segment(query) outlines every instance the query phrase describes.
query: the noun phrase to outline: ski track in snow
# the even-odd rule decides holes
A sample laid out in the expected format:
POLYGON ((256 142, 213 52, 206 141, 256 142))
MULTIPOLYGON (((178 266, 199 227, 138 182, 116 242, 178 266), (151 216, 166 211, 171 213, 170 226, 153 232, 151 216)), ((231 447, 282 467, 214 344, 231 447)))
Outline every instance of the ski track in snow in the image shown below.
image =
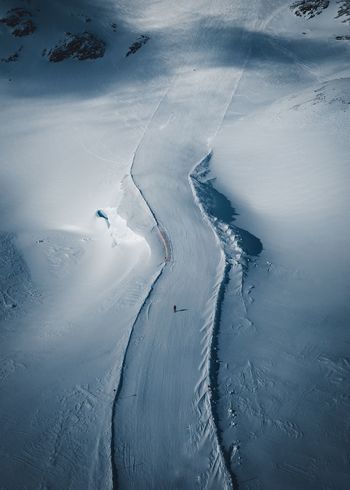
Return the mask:
MULTIPOLYGON (((161 131, 171 126, 176 117, 181 118, 181 98, 178 106, 162 115, 166 121, 157 127, 157 114, 174 83, 174 78, 159 100, 147 120, 140 140, 138 132, 132 148, 136 148, 127 158, 129 170, 125 180, 129 187, 121 188, 125 195, 132 189, 132 199, 141 200, 145 206, 139 211, 148 217, 147 231, 155 240, 150 240, 149 247, 155 246, 155 257, 162 256, 158 263, 151 262, 153 271, 145 275, 148 281, 135 280, 125 288, 120 304, 125 307, 135 306, 135 313, 129 321, 118 365, 118 372, 112 370, 109 377, 110 397, 102 390, 80 383, 57 399, 59 415, 46 434, 40 426, 42 414, 38 413, 33 420, 32 432, 40 434, 38 448, 23 445, 24 451, 13 457, 22 466, 32 466, 41 477, 38 488, 48 488, 52 469, 60 465, 60 458, 69 466, 76 468, 78 463, 69 457, 66 447, 78 452, 79 420, 94 420, 84 413, 95 408, 103 395, 106 408, 108 433, 104 439, 101 420, 100 437, 93 442, 91 476, 90 483, 99 481, 98 486, 118 488, 123 478, 130 476, 129 488, 195 488, 231 488, 237 484, 231 463, 239 447, 232 441, 231 447, 224 443, 224 422, 220 417, 220 388, 229 386, 219 384, 220 358, 218 352, 222 307, 228 282, 241 302, 244 320, 248 321, 249 298, 243 296, 243 285, 249 257, 240 246, 240 237, 211 213, 195 182, 201 184, 201 166, 209 170, 212 151, 206 154, 205 137, 209 136, 207 147, 211 147, 230 110, 250 58, 250 32, 268 31, 268 26, 282 10, 289 9, 289 4, 277 8, 264 19, 250 22, 253 28, 244 35, 246 47, 234 78, 229 78, 223 98, 211 105, 208 99, 208 114, 215 122, 208 131, 205 116, 198 126, 200 137, 194 132, 200 143, 194 151, 196 141, 187 153, 177 149, 187 150, 187 134, 181 140, 174 131, 174 146, 165 149, 184 157, 186 173, 193 162, 197 162, 188 175, 180 174, 174 185, 184 185, 185 176, 191 188, 178 197, 192 197, 195 205, 189 205, 191 216, 182 222, 194 228, 181 234, 173 234, 172 214, 168 213, 164 219, 158 203, 149 189, 147 179, 141 175, 139 182, 134 173, 135 162, 142 152, 141 162, 147 170, 147 152, 139 151, 152 124, 161 131), (185 296, 178 295, 189 304, 190 313, 173 315, 171 306, 166 303, 183 288, 185 296), (137 433, 119 426, 136 423, 134 414, 140 414, 141 425, 149 423, 144 432, 137 433), (180 282, 188 267, 189 275, 196 276, 196 268, 207 267, 203 262, 211 254, 209 272, 198 274, 199 280, 185 276, 185 282, 180 282), (102 460, 108 464, 108 483, 99 480, 98 465, 102 460), (147 372, 139 380, 149 382, 142 391, 136 375, 138 370, 147 372), (205 250, 207 257, 198 250, 202 247, 201 239, 209 240, 205 250), (179 246, 180 236, 183 241, 189 238, 190 247, 179 246), (194 301, 190 298, 191 290, 198 287, 195 292, 200 299, 194 301), (188 342, 196 347, 186 345, 186 330, 193 330, 188 342), (100 454, 100 445, 106 442, 107 454, 100 454), (194 353, 192 374, 188 368, 192 364, 186 359, 194 353), (145 337, 149 345, 137 351, 145 337), (191 253, 197 256, 191 269, 191 253), (119 402, 128 398, 132 401, 119 406, 119 402), (40 461, 48 461, 46 468, 41 467, 40 461), (175 457, 171 464, 166 459, 170 455, 175 457), (158 392, 152 389, 152 384, 158 384, 158 392), (147 449, 154 452, 153 458, 147 454, 147 449), (146 416, 141 413, 144 400, 146 416), (155 351, 160 348, 164 350, 159 356, 155 351), (159 475, 157 456, 166 460, 159 461, 159 475), (177 464, 177 473, 170 473, 177 464), (177 410, 187 413, 178 416, 177 410), (188 157, 192 150, 196 157, 188 157), (163 381, 173 387, 162 386, 163 381), (121 434, 119 447, 118 440, 120 428, 121 434), (133 487, 135 480, 140 486, 133 487), (213 247, 210 238, 217 244, 213 247), (187 385, 182 393, 182 384, 187 385), (150 435, 150 442, 144 440, 150 435), (179 333, 173 333, 175 327, 179 333)), ((246 401, 235 396, 235 404, 247 404, 244 410, 262 421, 261 425, 276 429, 294 439, 303 438, 303 433, 297 424, 282 417, 269 417, 258 389, 261 367, 249 358, 242 369, 243 386, 250 394, 246 401)), ((322 71, 307 58, 303 60, 283 39, 279 42, 278 35, 272 29, 267 42, 290 62, 316 81, 320 83, 322 71)), ((349 372, 349 358, 333 357, 316 349, 316 355, 307 351, 300 354, 300 358, 313 356, 326 370, 326 376, 334 385, 341 385, 349 372)), ((17 307, 18 297, 11 294, 11 289, 0 288, 0 307, 7 316, 17 307)), ((18 369, 22 370, 27 367, 14 358, 3 358, 0 363, 0 380, 6 379, 18 369)), ((75 130, 78 143, 87 156, 114 165, 115 161, 98 154, 86 145, 76 126, 75 130)), ((276 465, 278 470, 307 478, 308 474, 302 467, 287 461, 276 465)), ((195 99, 194 84, 199 81, 185 73, 184 85, 195 99)), ((56 248, 52 247, 49 258, 55 271, 62 264, 56 248)), ((255 477, 241 481, 242 484, 257 480, 248 487, 260 488, 261 482, 255 477)), ((164 174, 167 178, 172 163, 169 159, 164 174)), ((173 186, 169 207, 175 206, 173 186)), ((203 80, 203 84, 210 94, 212 87, 203 80)), ((161 166, 157 162, 151 170, 160 170, 161 166)), ((316 459, 310 475, 317 470, 316 459)), ((23 299, 28 294, 23 283, 23 299)), ((204 99, 198 98, 196 110, 204 99)), ((148 152, 148 161, 152 161, 152 152, 148 152)), ((108 297, 99 311, 106 308, 108 297)), ((159 192, 163 199, 168 191, 159 192)), ((240 96, 249 99, 249 92, 240 96)), ((182 217, 176 216, 180 227, 182 217)), ((55 482, 62 485, 59 478, 55 482)), ((185 203, 181 209, 186 211, 185 203)))
MULTIPOLYGON (((225 453, 220 441, 218 418, 215 408, 216 401, 215 396, 215 371, 218 360, 215 352, 216 348, 215 337, 217 335, 220 323, 220 306, 224 296, 228 273, 231 267, 226 258, 224 248, 215 227, 211 222, 199 200, 192 181, 195 171, 204 161, 209 162, 212 153, 210 152, 195 165, 188 176, 188 178, 194 201, 199 208, 204 220, 215 236, 220 245, 222 256, 219 264, 220 276, 214 290, 213 310, 208 316, 207 322, 201 327, 203 348, 202 352, 203 357, 200 367, 201 376, 196 387, 196 407, 199 423, 202 428, 202 438, 208 436, 213 438, 212 444, 216 451, 216 455, 212 455, 212 473, 218 473, 222 469, 226 479, 225 488, 233 488, 237 483, 234 474, 230 472, 229 455, 225 453)), ((146 129, 134 154, 130 170, 131 179, 145 203, 153 218, 164 249, 164 262, 154 279, 147 296, 142 304, 131 330, 124 356, 120 379, 113 405, 112 420, 111 458, 113 481, 113 488, 118 488, 118 470, 115 460, 116 447, 115 422, 115 417, 117 410, 117 405, 123 386, 126 360, 134 331, 143 311, 147 310, 147 317, 149 317, 151 295, 167 264, 172 261, 172 250, 171 241, 166 231, 159 222, 150 204, 145 197, 140 187, 136 184, 133 174, 135 159, 146 133, 168 92, 170 87, 160 101, 146 129)), ((231 105, 244 73, 250 54, 249 49, 239 75, 236 79, 221 119, 211 139, 214 139, 222 124, 231 105)), ((130 465, 135 466, 134 462, 130 465)), ((242 281, 243 273, 240 279, 242 281)))
MULTIPOLYGON (((198 416, 198 422, 202 428, 201 437, 205 438, 208 433, 206 428, 210 427, 209 436, 215 439, 211 442, 216 449, 216 455, 211 455, 213 460, 211 471, 215 473, 220 472, 220 466, 223 471, 225 482, 225 488, 232 488, 238 485, 235 476, 231 471, 230 462, 230 454, 227 454, 221 442, 218 415, 215 407, 216 401, 215 395, 216 389, 216 374, 218 360, 216 352, 216 338, 220 326, 221 306, 224 296, 229 273, 232 267, 225 252, 225 247, 216 228, 205 211, 196 192, 193 182, 195 171, 205 162, 209 163, 212 155, 211 151, 190 170, 188 178, 194 201, 200 210, 201 215, 218 242, 221 250, 221 258, 218 267, 220 271, 219 282, 215 285, 214 294, 213 310, 207 317, 207 322, 201 327, 203 348, 202 352, 203 357, 200 367, 201 376, 196 387, 196 408, 198 416)), ((146 205, 153 218, 164 249, 164 261, 156 275, 145 299, 132 326, 124 355, 119 383, 113 404, 112 417, 111 459, 113 482, 113 488, 118 488, 118 469, 115 461, 117 436, 115 435, 117 404, 123 388, 126 360, 136 325, 140 319, 141 315, 145 310, 148 318, 151 305, 150 301, 153 290, 160 279, 167 264, 173 261, 171 241, 166 231, 160 223, 156 215, 141 189, 136 183, 133 173, 135 158, 148 130, 152 123, 161 105, 166 98, 171 87, 170 85, 153 114, 135 151, 130 169, 130 175, 133 183, 146 205)), ((251 46, 249 46, 246 56, 239 74, 235 79, 234 85, 220 121, 208 143, 214 140, 222 125, 231 106, 244 74, 251 52, 251 46)), ((244 254, 236 244, 237 252, 239 256, 235 262, 241 292, 243 285, 243 266, 239 258, 244 254)), ((128 453, 130 467, 136 468, 135 462, 128 453)), ((258 20, 253 26, 258 27, 258 20)))
MULTIPOLYGON (((200 162, 196 164, 190 173, 188 179, 192 192, 194 201, 199 208, 204 220, 215 236, 221 248, 222 254, 219 266, 220 274, 219 280, 215 288, 215 294, 214 309, 201 330, 203 334, 202 342, 203 346, 203 357, 201 365, 201 376, 196 387, 196 406, 199 421, 204 428, 210 426, 209 434, 214 435, 213 445, 217 448, 217 453, 213 467, 213 471, 217 471, 221 465, 224 469, 227 482, 227 488, 232 488, 237 485, 235 476, 230 469, 230 454, 226 453, 220 439, 219 418, 215 406, 217 402, 216 395, 216 374, 218 359, 216 351, 217 347, 215 340, 220 326, 221 306, 225 293, 226 286, 229 280, 229 273, 232 267, 232 260, 236 263, 241 293, 243 284, 244 254, 237 244, 230 258, 225 251, 225 246, 215 225, 206 212, 194 185, 195 175, 198 169, 206 163, 208 168, 212 154, 211 150, 200 162)), ((123 386, 125 366, 128 351, 135 327, 143 311, 147 310, 147 318, 151 306, 150 299, 155 286, 160 279, 166 265, 172 261, 171 242, 165 231, 160 225, 151 207, 133 178, 132 165, 130 173, 134 184, 147 206, 155 221, 164 249, 165 260, 155 277, 148 293, 142 304, 131 329, 124 356, 119 383, 113 405, 112 418, 111 460, 113 480, 113 488, 118 488, 118 469, 115 463, 115 444, 116 440, 115 429, 115 420, 116 408, 123 386)), ((236 241, 236 237, 231 237, 231 241, 236 241)))
MULTIPOLYGON (((210 426, 215 438, 213 442, 217 450, 213 470, 218 472, 219 466, 223 467, 227 482, 227 488, 232 488, 236 484, 235 477, 230 471, 227 457, 221 445, 217 417, 215 409, 215 371, 214 364, 218 362, 214 352, 215 348, 215 336, 220 323, 220 304, 222 300, 225 288, 225 280, 230 267, 226 260, 224 251, 222 247, 221 276, 215 290, 216 299, 214 311, 209 317, 207 324, 203 325, 201 331, 205 333, 202 339, 203 346, 203 358, 201 368, 202 376, 196 388, 197 394, 197 410, 199 419, 204 427, 210 426)), ((131 329, 124 355, 119 382, 113 404, 112 414, 111 441, 111 459, 113 488, 118 489, 118 469, 115 462, 115 444, 116 440, 115 429, 115 422, 116 408, 123 386, 125 367, 129 348, 133 335, 135 326, 139 320, 143 311, 147 309, 147 317, 151 306, 150 299, 153 291, 163 272, 166 265, 172 261, 172 252, 171 241, 166 232, 159 223, 157 217, 134 179, 132 170, 136 155, 136 149, 130 171, 131 179, 147 206, 156 224, 160 239, 163 243, 165 259, 154 279, 147 295, 142 304, 131 329)), ((205 161, 211 160, 211 152, 196 165, 188 176, 194 200, 200 209, 205 221, 220 243, 219 237, 200 203, 192 181, 195 170, 205 161)), ((231 97, 228 107, 232 101, 231 97)))

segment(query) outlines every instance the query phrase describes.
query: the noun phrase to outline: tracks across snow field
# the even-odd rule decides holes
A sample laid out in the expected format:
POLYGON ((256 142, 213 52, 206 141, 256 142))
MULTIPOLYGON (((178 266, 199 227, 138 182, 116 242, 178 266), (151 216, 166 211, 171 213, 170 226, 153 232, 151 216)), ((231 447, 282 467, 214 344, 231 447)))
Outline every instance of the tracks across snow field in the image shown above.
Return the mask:
MULTIPOLYGON (((145 349, 145 354, 140 357, 142 330, 146 336, 150 323, 155 330, 160 316, 167 316, 176 321, 177 317, 171 312, 170 305, 163 307, 157 297, 164 289, 162 282, 171 282, 173 273, 178 264, 177 255, 172 252, 172 244, 169 237, 160 225, 153 211, 134 180, 136 186, 144 199, 153 218, 164 250, 164 261, 155 275, 153 283, 133 325, 125 354, 122 370, 113 408, 111 450, 114 488, 123 487, 131 484, 138 488, 155 488, 167 477, 169 487, 180 483, 189 488, 190 483, 212 487, 215 481, 221 481, 222 488, 233 488, 233 477, 229 472, 220 443, 214 408, 215 400, 215 374, 213 357, 214 337, 219 324, 219 305, 226 268, 223 250, 219 253, 219 267, 204 321, 200 324, 201 343, 200 378, 193 387, 192 402, 188 407, 191 413, 190 424, 184 427, 185 432, 177 444, 187 446, 186 451, 190 453, 198 451, 201 456, 197 460, 186 458, 186 464, 171 473, 171 457, 167 462, 168 470, 162 474, 156 465, 151 466, 147 452, 139 453, 134 437, 144 438, 137 431, 131 434, 143 419, 142 429, 148 431, 148 427, 157 422, 156 412, 162 402, 161 392, 150 399, 144 387, 149 383, 157 383, 157 376, 146 378, 142 370, 147 373, 152 357, 152 350, 145 349), (141 360, 138 373, 134 372, 133 363, 138 356, 141 360), (135 416, 130 417, 130 412, 134 412, 135 416), (165 272, 164 281, 160 280, 165 272), (204 453, 202 446, 206 448, 204 453)), ((168 373, 172 377, 171 384, 181 384, 183 373, 170 363, 168 373)), ((204 207, 200 205, 190 174, 189 178, 190 188, 202 214, 205 214, 204 207)), ((206 218, 203 223, 210 235, 213 235, 210 223, 206 218)), ((174 432, 165 442, 170 446, 177 437, 174 432)), ((182 318, 182 325, 191 328, 192 324, 185 319, 187 315, 182 318)), ((173 400, 177 393, 171 390, 168 397, 173 400)), ((155 436, 150 431, 144 441, 155 436)), ((161 422, 165 414, 158 413, 161 422)), ((181 392, 177 400, 181 405, 181 392)), ((164 368, 164 362, 156 370, 164 368)), ((176 355, 178 348, 172 350, 176 355)), ((162 458, 159 453, 155 458, 162 458)), ((165 424, 170 425, 165 418, 165 424)))
MULTIPOLYGON (((131 169, 132 179, 148 208, 153 228, 161 245, 159 269, 155 272, 153 284, 133 325, 124 358, 121 377, 113 409, 112 432, 112 462, 115 487, 145 489, 170 488, 215 488, 230 489, 234 484, 234 476, 229 472, 228 456, 222 451, 215 411, 215 337, 220 321, 220 302, 224 293, 227 264, 224 248, 221 238, 210 220, 193 183, 194 171, 192 162, 209 163, 210 155, 203 159, 203 148, 207 147, 209 137, 215 137, 241 79, 249 52, 249 42, 242 52, 241 67, 233 72, 210 71, 206 66, 177 78, 160 102, 136 150, 131 169), (173 314, 173 304, 184 310, 181 314, 173 314)), ((239 33, 246 43, 246 33, 239 33)))
MULTIPOLYGON (((218 256, 210 296, 206 301, 204 315, 198 319, 190 304, 185 304, 185 315, 181 318, 173 314, 167 293, 169 287, 176 291, 176 275, 182 273, 181 262, 169 237, 160 226, 155 214, 139 189, 156 227, 158 237, 163 247, 164 260, 155 273, 152 284, 132 327, 124 359, 120 380, 113 407, 111 452, 114 488, 132 485, 138 488, 157 488, 161 481, 166 481, 169 487, 180 484, 187 488, 196 483, 201 487, 215 488, 219 483, 222 488, 232 488, 236 478, 230 472, 231 453, 223 449, 221 444, 219 421, 216 409, 217 397, 217 338, 220 326, 221 306, 232 267, 241 290, 247 256, 260 253, 262 247, 260 241, 248 233, 235 227, 232 223, 235 213, 229 202, 214 189, 208 176, 211 152, 197 164, 188 176, 189 186, 185 188, 191 192, 196 211, 195 215, 202 233, 214 241, 218 256), (199 327, 199 335, 189 339, 198 342, 194 351, 199 347, 199 375, 192 386, 188 385, 190 401, 183 401, 173 386, 181 386, 183 376, 188 372, 179 369, 174 360, 187 347, 183 343, 183 334, 178 329, 179 324, 189 330, 199 327), (173 454, 164 462, 160 451, 164 434, 171 426, 170 415, 175 422, 178 411, 173 412, 174 396, 181 412, 188 410, 186 430, 176 442, 176 429, 172 429, 164 442, 170 456, 175 446, 180 454, 186 449, 187 454, 182 467, 174 468, 177 463, 173 454), (153 461, 145 447, 140 451, 138 445, 145 446, 149 440, 155 453, 153 461), (165 320, 172 326, 165 335, 162 325, 165 320), (159 382, 164 382, 163 391, 158 391, 159 382), (165 463, 166 471, 158 468, 165 463), (168 415, 164 413, 164 407, 168 408, 168 415), (154 433, 148 429, 155 425, 154 433), (149 342, 142 342, 146 335, 149 342), (163 427, 159 432, 158 422, 163 427), (161 371, 166 370, 166 377, 161 371)), ((194 301, 189 289, 187 299, 194 301)), ((139 188, 133 177, 135 187, 139 188)), ((181 428, 181 417, 178 423, 181 428)))
POLYGON ((348 407, 344 389, 349 364, 344 350, 347 340, 348 242, 347 224, 348 195, 347 136, 349 99, 347 57, 345 23, 334 19, 339 8, 335 0, 311 21, 295 15, 283 0, 173 2, 132 0, 102 4, 82 16, 53 1, 34 13, 39 29, 16 47, 9 31, 3 45, 4 87, 2 155, 2 260, 2 313, 0 375, 2 395, 1 485, 5 488, 112 488, 131 489, 231 489, 235 471, 241 488, 350 488, 346 457, 350 439, 344 428, 348 407), (55 46, 57 32, 84 32, 87 18, 96 37, 106 42, 106 55, 96 61, 49 64, 40 54, 44 46, 55 46), (254 264, 244 285, 247 257, 262 250, 260 241, 232 223, 235 213, 225 195, 239 206, 242 223, 263 237, 267 256, 254 264), (125 56, 128 45, 147 32, 153 40, 129 57, 125 56), (219 194, 210 179, 209 166, 215 171, 219 194), (96 213, 107 222, 92 219, 93 211, 107 205, 96 213), (120 205, 116 187, 124 194, 120 205), (215 150, 204 157, 208 146, 215 150))

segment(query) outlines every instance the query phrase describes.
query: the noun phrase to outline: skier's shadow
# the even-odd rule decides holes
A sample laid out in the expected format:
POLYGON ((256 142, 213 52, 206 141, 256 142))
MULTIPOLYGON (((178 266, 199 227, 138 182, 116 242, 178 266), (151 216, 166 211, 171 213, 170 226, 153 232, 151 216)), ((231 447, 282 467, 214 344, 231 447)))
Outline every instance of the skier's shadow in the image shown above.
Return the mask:
POLYGON ((177 308, 176 313, 179 312, 184 312, 189 310, 185 308, 182 309, 178 309, 177 308))

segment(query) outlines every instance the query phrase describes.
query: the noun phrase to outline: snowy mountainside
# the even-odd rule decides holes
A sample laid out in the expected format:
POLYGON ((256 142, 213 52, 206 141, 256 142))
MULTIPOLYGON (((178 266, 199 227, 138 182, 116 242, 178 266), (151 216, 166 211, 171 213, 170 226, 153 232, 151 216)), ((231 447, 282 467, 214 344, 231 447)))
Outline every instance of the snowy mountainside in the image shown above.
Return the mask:
POLYGON ((350 479, 344 457, 349 440, 347 433, 340 429, 347 419, 348 356, 347 350, 349 309, 346 297, 349 286, 349 196, 348 141, 350 98, 348 47, 337 46, 335 36, 349 29, 335 20, 337 4, 330 2, 329 8, 320 15, 310 19, 289 16, 283 10, 270 21, 267 31, 272 34, 270 52, 250 61, 236 96, 236 104, 232 104, 214 145, 212 168, 218 189, 234 203, 239 212, 235 222, 260 238, 264 248, 260 258, 254 260, 245 279, 242 293, 237 295, 228 289, 223 306, 222 323, 231 325, 232 330, 223 331, 219 345, 223 367, 218 374, 221 426, 224 444, 232 458, 232 466, 244 488, 322 488, 325 483, 336 488, 346 488, 350 479), (303 40, 306 49, 299 49, 297 41, 301 37, 317 40, 317 49, 303 40), (286 58, 283 62, 276 53, 283 53, 286 58))
MULTIPOLYGON (((112 82, 122 84, 126 56, 147 32, 138 30, 132 26, 127 25, 117 3, 104 1, 102 6, 87 2, 45 2, 38 0, 31 2, 6 0, 2 3, 0 14, 0 29, 2 40, 0 51, 2 82, 5 90, 10 89, 19 93, 33 95, 40 85, 41 92, 62 94, 72 92, 99 91, 102 86, 106 87, 112 82), (20 9, 27 13, 35 28, 32 32, 20 37, 14 36, 12 27, 7 25, 13 16, 20 9), (119 68, 118 78, 114 75, 119 68), (83 77, 85 83, 80 83, 83 77)), ((131 77, 142 79, 152 75, 155 63, 149 71, 147 66, 143 66, 141 71, 137 65, 131 61, 131 56, 127 64, 131 77)))
POLYGON ((1 103, 0 210, 0 384, 3 395, 0 405, 0 487, 6 490, 46 488, 105 489, 111 488, 286 489, 348 488, 349 406, 348 302, 349 278, 349 138, 350 84, 349 1, 224 0, 210 1, 76 0, 4 0, 0 7, 0 81, 1 103))
MULTIPOLYGON (((328 0, 298 0, 291 5, 291 8, 298 17, 305 16, 309 19, 321 14, 323 11, 329 7, 331 3, 333 7, 335 3, 328 0)), ((348 22, 350 15, 350 5, 348 0, 342 0, 337 2, 337 14, 335 18, 340 18, 344 22, 348 22)))

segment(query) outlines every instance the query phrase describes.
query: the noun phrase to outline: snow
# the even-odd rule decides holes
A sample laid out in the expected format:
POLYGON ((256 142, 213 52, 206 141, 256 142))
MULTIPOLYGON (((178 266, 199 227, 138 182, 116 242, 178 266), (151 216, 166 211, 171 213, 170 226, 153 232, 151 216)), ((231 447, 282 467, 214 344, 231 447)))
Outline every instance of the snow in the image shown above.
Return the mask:
MULTIPOLYGON (((48 3, 38 0, 31 3, 38 28, 29 38, 13 39, 3 24, 0 59, 23 47, 16 62, 1 63, 1 154, 0 295, 1 488, 213 488, 348 488, 350 477, 347 466, 349 357, 347 332, 349 275, 349 93, 348 43, 335 38, 347 34, 348 25, 336 17, 339 6, 335 2, 313 19, 295 17, 288 1, 274 0, 176 2, 128 0, 94 5, 89 1, 48 3), (41 52, 54 48, 64 32, 81 33, 87 30, 106 42, 106 55, 97 60, 50 62, 41 52), (147 37, 148 41, 128 57, 130 46, 147 37)), ((1 16, 15 4, 6 0, 1 8, 1 16)))
MULTIPOLYGON (((230 131, 235 149, 228 152, 220 143, 228 138, 223 134, 218 137, 218 149, 214 154, 213 169, 226 168, 225 179, 231 174, 230 191, 241 214, 238 220, 261 238, 265 251, 256 268, 249 273, 245 284, 256 286, 249 296, 246 316, 252 323, 246 331, 236 334, 243 337, 241 346, 249 343, 249 356, 239 354, 248 350, 236 348, 241 342, 224 340, 223 359, 233 367, 222 376, 236 386, 235 379, 244 377, 245 381, 240 391, 239 412, 241 423, 236 435, 242 442, 242 454, 253 463, 242 464, 243 480, 253 473, 260 475, 256 480, 277 486, 283 472, 290 472, 283 479, 285 488, 319 486, 324 481, 333 481, 336 470, 339 488, 344 488, 349 475, 341 457, 349 441, 335 429, 329 441, 328 421, 335 425, 346 419, 347 405, 336 393, 333 380, 329 378, 329 363, 347 363, 346 349, 348 309, 346 297, 349 284, 348 275, 343 273, 349 269, 348 246, 349 172, 347 164, 348 140, 345 133, 349 123, 348 100, 348 79, 330 82, 274 105, 268 110, 247 117, 235 131, 229 123, 223 131, 230 131), (266 427, 276 427, 281 434, 271 448, 271 430, 262 428, 261 419, 265 420, 266 427), (254 148, 246 149, 251 133, 255 135, 254 148), (236 162, 233 170, 227 168, 228 158, 236 162), (289 467, 292 455, 298 454, 297 462, 289 467), (273 453, 274 466, 267 465, 273 453), (282 459, 277 453, 279 446, 284 455, 282 459), (253 390, 255 398, 253 405, 250 394, 253 390), (322 464, 325 459, 330 462, 329 467, 322 464), (256 463, 255 459, 260 450, 262 454, 256 463), (269 453, 262 456, 268 445, 269 453)), ((227 185, 219 186, 227 196, 227 185)), ((232 306, 228 300, 228 316, 232 306)))
MULTIPOLYGON (((249 63, 237 94, 239 109, 232 104, 213 148, 212 172, 216 177, 216 187, 231 200, 240 212, 236 222, 261 239, 264 249, 260 259, 251 264, 244 280, 243 292, 227 292, 223 306, 222 325, 231 325, 231 331, 223 331, 219 344, 219 355, 224 366, 219 375, 221 428, 226 450, 232 453, 232 466, 243 488, 315 488, 327 485, 345 489, 349 483, 347 464, 343 458, 348 446, 348 437, 341 428, 346 424, 348 408, 345 392, 348 382, 347 355, 349 266, 348 250, 350 241, 348 222, 349 199, 348 138, 349 116, 349 79, 341 69, 341 76, 336 78, 340 57, 328 58, 329 46, 317 55, 321 61, 315 71, 301 57, 297 65, 293 64, 294 80, 289 78, 289 68, 272 61, 261 85, 261 64, 249 63), (271 74, 277 72, 284 81, 282 86, 277 86, 271 74), (235 426, 226 414, 228 410, 235 410, 235 426), (232 441, 239 441, 239 459, 232 447, 232 441), (244 108, 244 100, 249 100, 249 105, 244 108), (232 390, 232 397, 227 397, 228 390, 232 390), (256 84, 260 80, 258 92, 256 84)), ((327 24, 320 22, 318 35, 329 35, 330 18, 327 24)), ((281 29, 281 19, 276 18, 277 30, 281 29)))

